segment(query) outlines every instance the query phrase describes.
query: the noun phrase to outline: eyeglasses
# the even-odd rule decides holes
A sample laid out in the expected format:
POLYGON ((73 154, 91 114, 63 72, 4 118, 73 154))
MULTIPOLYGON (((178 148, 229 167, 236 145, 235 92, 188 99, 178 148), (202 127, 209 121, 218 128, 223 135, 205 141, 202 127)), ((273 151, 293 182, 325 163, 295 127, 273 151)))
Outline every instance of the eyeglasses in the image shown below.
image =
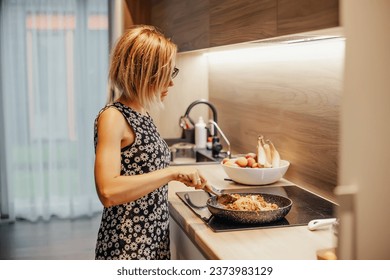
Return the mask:
POLYGON ((174 69, 171 75, 172 80, 173 79, 178 75, 179 71, 180 70, 176 67, 174 67, 174 69))

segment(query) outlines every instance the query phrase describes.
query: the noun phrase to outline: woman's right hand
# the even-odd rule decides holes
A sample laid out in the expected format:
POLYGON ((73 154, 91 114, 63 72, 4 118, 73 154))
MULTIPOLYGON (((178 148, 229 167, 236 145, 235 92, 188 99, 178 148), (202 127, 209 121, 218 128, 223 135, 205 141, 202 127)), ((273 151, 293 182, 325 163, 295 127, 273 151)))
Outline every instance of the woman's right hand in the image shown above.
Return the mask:
POLYGON ((200 172, 197 168, 191 167, 181 166, 183 167, 173 167, 176 169, 177 175, 175 179, 177 181, 179 181, 186 185, 186 186, 193 187, 196 189, 201 189, 206 185, 207 181, 207 180, 200 172))

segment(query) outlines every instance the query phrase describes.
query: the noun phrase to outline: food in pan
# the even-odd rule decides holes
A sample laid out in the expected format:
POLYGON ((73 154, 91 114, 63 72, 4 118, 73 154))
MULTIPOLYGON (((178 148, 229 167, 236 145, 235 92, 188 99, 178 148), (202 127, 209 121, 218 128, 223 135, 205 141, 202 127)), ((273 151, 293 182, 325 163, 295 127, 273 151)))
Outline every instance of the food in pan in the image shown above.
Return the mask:
POLYGON ((232 194, 233 197, 237 198, 237 200, 231 203, 228 203, 223 205, 225 209, 231 210, 250 211, 264 211, 275 210, 279 208, 278 204, 266 202, 263 197, 264 196, 258 195, 248 195, 232 194))
MULTIPOLYGON (((268 223, 282 219, 288 214, 291 209, 293 202, 288 197, 273 194, 263 193, 258 193, 234 193, 231 195, 235 195, 239 198, 242 197, 249 197, 251 200, 253 196, 256 201, 257 196, 261 196, 264 200, 269 203, 270 210, 258 210, 254 211, 246 210, 233 210, 225 208, 227 207, 231 207, 239 209, 247 208, 249 207, 243 207, 245 203, 241 203, 238 198, 235 205, 233 204, 229 206, 222 205, 217 201, 216 196, 210 197, 207 202, 208 209, 216 219, 227 220, 230 222, 238 223, 251 224, 268 223), (277 209, 272 209, 274 207, 277 209)), ((250 206, 252 203, 258 207, 258 203, 249 202, 250 206)), ((265 208, 267 208, 267 204, 265 204, 265 208)))

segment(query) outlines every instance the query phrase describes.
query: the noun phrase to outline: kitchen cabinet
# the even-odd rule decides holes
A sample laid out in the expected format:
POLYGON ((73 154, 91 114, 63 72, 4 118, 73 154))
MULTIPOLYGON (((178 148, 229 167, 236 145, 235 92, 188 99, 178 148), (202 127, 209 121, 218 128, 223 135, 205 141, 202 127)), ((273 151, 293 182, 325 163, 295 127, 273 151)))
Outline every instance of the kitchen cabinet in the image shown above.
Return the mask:
POLYGON ((233 44, 267 38, 277 36, 277 0, 250 0, 240 1, 230 0, 224 1, 214 0, 210 0, 209 18, 209 46, 212 47, 233 44))
POLYGON ((124 29, 136 24, 149 24, 158 27, 166 36, 170 38, 178 45, 179 51, 195 50, 209 47, 209 36, 208 32, 209 26, 209 0, 199 0, 195 1, 187 0, 145 0, 141 1, 137 0, 125 0, 128 13, 123 10, 124 18, 124 29))
POLYGON ((221 1, 217 0, 204 0, 196 1, 186 0, 182 1, 178 0, 168 0, 156 1, 152 0, 151 5, 151 24, 157 26, 178 45, 179 51, 188 51, 231 44, 272 37, 276 35, 276 22, 277 4, 276 0, 244 0, 240 1, 230 0, 221 1))
POLYGON ((278 13, 277 17, 278 19, 277 30, 278 36, 322 29, 339 26, 339 0, 293 0, 295 1, 287 0, 278 0, 278 13))
POLYGON ((127 25, 138 24, 152 24, 159 28, 178 45, 180 52, 233 44, 270 38, 284 35, 335 27, 339 26, 339 0, 226 0, 222 1, 218 0, 156 0, 144 1, 141 7, 136 0, 126 0, 132 19, 127 25))
POLYGON ((202 253, 191 240, 186 233, 175 220, 171 218, 170 221, 170 228, 171 250, 171 259, 176 260, 207 260, 202 253))
POLYGON ((205 48, 209 47, 209 0, 199 0, 195 1, 191 0, 160 0, 156 1, 152 0, 151 8, 151 24, 160 28, 164 34, 171 38, 178 46, 179 51, 186 51, 205 48))

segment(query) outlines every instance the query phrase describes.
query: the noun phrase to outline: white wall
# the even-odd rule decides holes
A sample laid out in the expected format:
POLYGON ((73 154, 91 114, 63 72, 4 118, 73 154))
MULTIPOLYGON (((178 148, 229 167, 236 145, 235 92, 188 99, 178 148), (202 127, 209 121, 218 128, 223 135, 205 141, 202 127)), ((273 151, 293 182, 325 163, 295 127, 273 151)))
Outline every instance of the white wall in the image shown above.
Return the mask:
MULTIPOLYGON (((201 52, 191 52, 187 53, 179 53, 176 60, 176 65, 180 70, 179 74, 174 80, 174 86, 169 89, 169 93, 164 102, 165 108, 159 112, 153 114, 152 116, 163 138, 173 138, 180 137, 182 132, 179 123, 179 119, 185 112, 189 104, 198 99, 208 99, 208 71, 206 58, 201 52)), ((199 116, 202 115, 206 120, 208 117, 208 107, 204 105, 194 106, 190 113, 190 117, 196 122, 199 116)))
MULTIPOLYGON (((390 160, 390 151, 389 147, 390 139, 390 39, 390 0, 343 0, 341 4, 342 20, 346 37, 345 79, 342 104, 341 131, 340 185, 357 187, 357 194, 353 199, 355 219, 356 224, 352 225, 340 221, 339 252, 339 258, 374 259, 390 259, 390 220, 389 216, 390 180, 389 164, 390 160)), ((341 215, 347 211, 348 205, 344 203, 341 207, 341 215)))

